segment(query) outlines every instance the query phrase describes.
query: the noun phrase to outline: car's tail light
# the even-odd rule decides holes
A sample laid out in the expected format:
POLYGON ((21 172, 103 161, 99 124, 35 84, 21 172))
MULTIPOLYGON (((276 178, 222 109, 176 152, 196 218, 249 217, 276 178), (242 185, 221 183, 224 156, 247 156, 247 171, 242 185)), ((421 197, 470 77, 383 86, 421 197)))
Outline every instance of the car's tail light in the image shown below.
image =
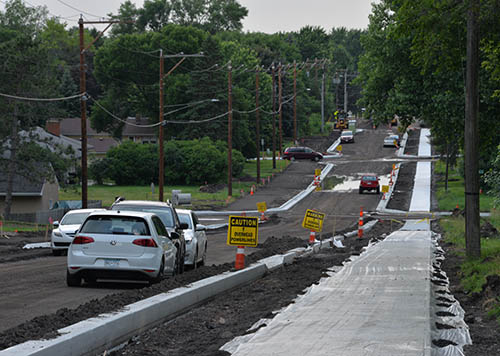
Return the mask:
POLYGON ((95 241, 92 237, 82 236, 76 236, 73 240, 72 244, 86 244, 95 242, 95 241))
POLYGON ((154 239, 149 238, 149 239, 142 238, 140 239, 135 239, 133 242, 133 244, 140 246, 147 247, 154 247, 154 248, 158 247, 154 239))

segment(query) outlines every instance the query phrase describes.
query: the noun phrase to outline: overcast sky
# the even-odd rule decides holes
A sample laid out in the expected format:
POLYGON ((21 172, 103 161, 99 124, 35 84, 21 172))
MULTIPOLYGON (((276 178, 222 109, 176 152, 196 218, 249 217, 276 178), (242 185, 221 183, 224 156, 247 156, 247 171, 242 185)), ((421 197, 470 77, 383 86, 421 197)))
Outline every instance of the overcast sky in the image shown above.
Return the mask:
MULTIPOLYGON (((248 15, 243 22, 245 31, 272 33, 279 32, 296 31, 307 25, 323 27, 328 33, 333 27, 341 27, 363 29, 367 28, 368 22, 368 16, 371 11, 371 3, 379 0, 238 0, 240 4, 246 7, 249 11, 248 15)), ((98 17, 104 17, 111 12, 115 14, 123 0, 25 0, 26 5, 46 5, 51 14, 63 17, 66 22, 71 26, 76 24, 80 14, 87 20, 94 20, 98 17)), ((143 6, 143 0, 132 0, 138 8, 143 6)), ((0 0, 0 10, 4 8, 3 3, 7 0, 0 0)))

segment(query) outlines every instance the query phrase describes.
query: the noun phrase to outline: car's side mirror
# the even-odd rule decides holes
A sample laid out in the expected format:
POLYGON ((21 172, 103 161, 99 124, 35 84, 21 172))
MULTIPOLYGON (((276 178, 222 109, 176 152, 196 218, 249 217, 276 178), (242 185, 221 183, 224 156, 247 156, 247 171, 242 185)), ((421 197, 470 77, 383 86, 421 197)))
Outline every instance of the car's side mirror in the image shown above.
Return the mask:
POLYGON ((180 223, 180 229, 181 229, 183 230, 188 229, 188 224, 186 223, 180 223))
POLYGON ((180 239, 180 234, 177 232, 174 231, 170 233, 170 239, 180 239))
POLYGON ((204 231, 206 230, 206 226, 202 224, 197 224, 196 227, 196 231, 204 231))
POLYGON ((53 227, 56 228, 59 226, 59 221, 54 221, 53 223, 53 227))

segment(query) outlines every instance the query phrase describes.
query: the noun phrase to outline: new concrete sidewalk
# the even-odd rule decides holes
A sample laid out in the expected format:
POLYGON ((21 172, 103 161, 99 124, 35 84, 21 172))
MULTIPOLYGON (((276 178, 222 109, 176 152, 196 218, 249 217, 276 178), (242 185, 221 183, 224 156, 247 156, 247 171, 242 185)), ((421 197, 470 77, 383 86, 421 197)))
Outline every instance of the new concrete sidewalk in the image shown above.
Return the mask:
MULTIPOLYGON (((346 356, 370 355, 381 356, 428 356, 432 353, 431 334, 431 279, 434 244, 428 220, 409 220, 402 229, 391 234, 383 241, 370 247, 359 257, 311 288, 293 304, 286 308, 254 334, 238 338, 222 347, 234 356, 260 355, 317 356, 327 355, 346 356)), ((415 187, 418 191, 413 194, 410 206, 419 211, 430 211, 430 171, 425 164, 418 172, 415 187)), ((422 154, 430 154, 428 135, 425 131, 421 134, 422 154)))

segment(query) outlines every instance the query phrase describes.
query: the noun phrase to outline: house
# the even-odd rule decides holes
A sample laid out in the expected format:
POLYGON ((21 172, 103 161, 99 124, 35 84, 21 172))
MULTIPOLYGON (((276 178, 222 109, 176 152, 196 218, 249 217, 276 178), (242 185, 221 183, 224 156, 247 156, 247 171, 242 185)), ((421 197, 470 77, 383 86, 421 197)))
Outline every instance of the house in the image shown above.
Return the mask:
MULTIPOLYGON (((131 140, 140 143, 156 143, 158 135, 158 127, 147 127, 151 125, 147 118, 133 117, 128 117, 126 120, 127 124, 123 127, 122 137, 121 141, 131 140)), ((90 126, 90 121, 87 117, 87 138, 89 159, 103 157, 109 149, 118 145, 120 141, 112 137, 111 134, 104 132, 97 132, 90 126)), ((81 118, 67 118, 65 119, 50 119, 47 123, 46 130, 52 134, 64 136, 77 140, 81 140, 81 118)))
MULTIPOLYGON (((15 172, 13 183, 11 214, 35 213, 39 211, 44 211, 49 210, 58 199, 59 185, 56 177, 46 178, 41 166, 35 168, 35 171, 38 170, 41 178, 35 177, 33 174, 30 178, 15 172)), ((5 203, 7 188, 7 172, 3 170, 0 173, 0 210, 3 214, 5 207, 5 203)))

